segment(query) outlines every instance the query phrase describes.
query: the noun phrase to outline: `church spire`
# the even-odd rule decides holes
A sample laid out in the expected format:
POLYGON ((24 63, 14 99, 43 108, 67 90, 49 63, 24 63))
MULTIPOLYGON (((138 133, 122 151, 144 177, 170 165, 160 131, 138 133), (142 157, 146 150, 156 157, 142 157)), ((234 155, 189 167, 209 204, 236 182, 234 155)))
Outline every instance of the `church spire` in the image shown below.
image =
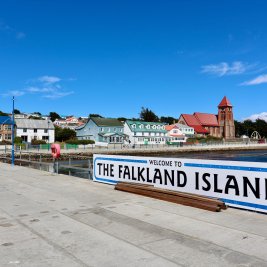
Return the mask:
POLYGON ((219 107, 232 107, 232 105, 229 100, 228 100, 226 96, 224 96, 224 97, 218 106, 219 107))

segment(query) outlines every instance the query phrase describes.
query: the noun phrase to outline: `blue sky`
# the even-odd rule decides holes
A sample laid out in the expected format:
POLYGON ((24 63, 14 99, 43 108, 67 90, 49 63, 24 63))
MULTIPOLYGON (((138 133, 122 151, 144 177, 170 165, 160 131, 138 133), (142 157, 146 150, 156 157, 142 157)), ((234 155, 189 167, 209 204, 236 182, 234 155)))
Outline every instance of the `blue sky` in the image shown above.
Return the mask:
POLYGON ((252 116, 267 116, 267 21, 266 17, 267 1, 263 0, 207 1, 179 0, 120 0, 93 1, 77 0, 37 0, 19 1, 10 0, 0 2, 0 110, 7 112, 11 111, 11 96, 15 95, 17 109, 26 112, 38 111, 45 114, 52 111, 68 115, 86 116, 91 113, 98 113, 107 117, 137 117, 142 106, 152 109, 157 115, 178 117, 182 113, 191 113, 195 111, 216 113, 218 104, 225 94, 234 106, 235 118, 239 120, 252 116))

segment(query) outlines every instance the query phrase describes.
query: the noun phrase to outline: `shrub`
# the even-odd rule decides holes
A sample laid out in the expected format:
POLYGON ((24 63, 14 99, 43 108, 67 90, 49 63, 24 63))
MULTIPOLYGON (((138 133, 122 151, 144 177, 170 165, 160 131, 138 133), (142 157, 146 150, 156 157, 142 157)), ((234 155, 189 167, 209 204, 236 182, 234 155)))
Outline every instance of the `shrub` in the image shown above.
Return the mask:
POLYGON ((9 145, 13 144, 9 141, 4 140, 0 142, 0 145, 9 145))
POLYGON ((32 145, 38 145, 42 144, 46 144, 48 143, 44 140, 34 140, 34 138, 31 142, 32 145))
POLYGON ((93 140, 84 140, 70 139, 71 140, 67 140, 66 143, 69 144, 77 144, 77 145, 81 144, 85 145, 89 144, 93 144, 96 142, 93 140))
POLYGON ((15 136, 14 143, 17 144, 21 144, 22 142, 22 138, 18 136, 16 138, 15 136))

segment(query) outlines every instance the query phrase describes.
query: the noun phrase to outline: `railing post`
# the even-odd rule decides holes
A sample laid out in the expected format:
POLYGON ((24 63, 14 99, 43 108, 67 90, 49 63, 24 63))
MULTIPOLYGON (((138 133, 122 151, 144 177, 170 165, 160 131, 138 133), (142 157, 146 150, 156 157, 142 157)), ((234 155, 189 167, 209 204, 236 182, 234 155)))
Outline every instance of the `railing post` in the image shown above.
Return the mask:
POLYGON ((56 164, 56 172, 58 175, 59 171, 59 163, 57 159, 56 164))
POLYGON ((40 152, 40 157, 39 162, 40 162, 39 167, 41 171, 41 169, 42 157, 40 152))
MULTIPOLYGON (((71 159, 69 155, 69 167, 72 167, 71 166, 71 159)), ((69 177, 71 174, 71 169, 69 168, 69 177)))
POLYGON ((91 165, 91 161, 89 158, 88 163, 88 175, 90 180, 92 180, 92 174, 91 165))

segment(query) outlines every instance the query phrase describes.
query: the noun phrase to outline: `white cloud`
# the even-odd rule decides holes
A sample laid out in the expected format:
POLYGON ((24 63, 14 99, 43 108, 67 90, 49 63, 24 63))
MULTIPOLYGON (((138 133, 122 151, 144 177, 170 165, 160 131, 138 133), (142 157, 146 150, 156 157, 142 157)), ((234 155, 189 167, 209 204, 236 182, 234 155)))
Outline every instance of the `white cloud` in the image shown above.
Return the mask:
POLYGON ((61 81, 61 78, 54 76, 41 76, 43 77, 39 77, 38 80, 39 81, 43 83, 50 84, 56 83, 61 81))
POLYGON ((259 119, 263 120, 267 122, 267 112, 261 112, 263 113, 255 114, 254 114, 248 117, 243 119, 244 120, 246 120, 257 121, 255 120, 259 119))
POLYGON ((25 91, 19 90, 11 90, 6 93, 2 94, 2 96, 7 97, 8 96, 12 96, 17 97, 21 96, 25 94, 25 91))
POLYGON ((29 87, 25 90, 28 92, 33 93, 45 93, 55 91, 56 89, 52 87, 29 87))
POLYGON ((267 83, 267 74, 263 74, 265 75, 261 75, 249 81, 246 81, 240 85, 256 85, 264 83, 267 83))
POLYGON ((223 62, 216 64, 205 65, 200 68, 202 69, 201 72, 203 73, 212 74, 221 77, 227 75, 236 75, 241 74, 245 72, 249 69, 253 67, 253 65, 250 65, 246 63, 240 61, 236 61, 231 64, 232 63, 223 62))
POLYGON ((64 92, 60 92, 56 91, 48 95, 44 95, 43 97, 51 99, 56 99, 64 97, 70 95, 74 93, 73 91, 64 92))
POLYGON ((18 31, 12 27, 6 24, 7 23, 0 22, 0 31, 5 32, 18 39, 22 39, 26 37, 26 34, 24 32, 20 31, 18 31))
POLYGON ((54 76, 49 76, 45 75, 35 79, 29 80, 27 81, 28 87, 22 90, 18 90, 10 91, 4 94, 1 95, 6 96, 21 96, 27 94, 32 94, 39 95, 46 98, 52 99, 56 99, 64 97, 70 95, 74 93, 74 91, 66 91, 62 85, 61 84, 62 79, 58 77, 54 76))

